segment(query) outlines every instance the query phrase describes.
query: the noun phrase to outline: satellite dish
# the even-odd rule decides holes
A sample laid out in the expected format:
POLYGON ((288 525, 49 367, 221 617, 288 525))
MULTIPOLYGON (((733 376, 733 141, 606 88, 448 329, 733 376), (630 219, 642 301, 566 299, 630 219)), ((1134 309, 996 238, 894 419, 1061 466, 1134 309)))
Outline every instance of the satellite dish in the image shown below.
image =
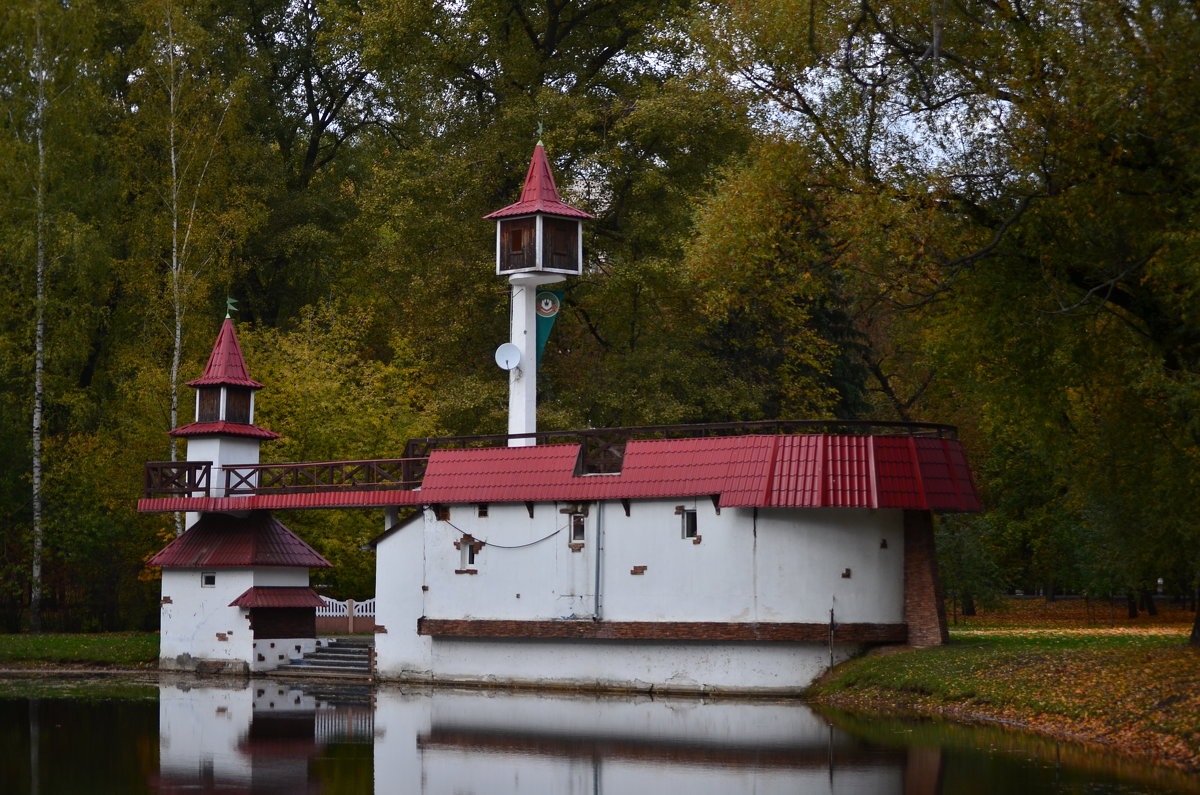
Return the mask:
POLYGON ((511 371, 519 365, 521 357, 521 352, 518 346, 510 342, 501 344, 495 352, 495 362, 502 370, 511 371))

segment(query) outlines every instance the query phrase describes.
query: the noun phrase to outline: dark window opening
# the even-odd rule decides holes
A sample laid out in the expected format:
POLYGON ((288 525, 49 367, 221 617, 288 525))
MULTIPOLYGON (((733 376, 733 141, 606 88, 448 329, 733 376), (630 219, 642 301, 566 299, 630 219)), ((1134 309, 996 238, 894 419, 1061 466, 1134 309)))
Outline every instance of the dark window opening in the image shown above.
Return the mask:
POLYGON ((226 389, 226 421, 234 423, 245 424, 250 424, 251 389, 245 388, 235 388, 231 387, 226 389))
POLYGON ((215 572, 202 572, 202 587, 215 587, 216 576, 215 572))
POLYGON ((441 505, 435 505, 433 509, 435 520, 440 521, 450 521, 450 510, 449 506, 441 505))
POLYGON ((543 221, 543 233, 544 267, 575 272, 579 272, 579 265, 577 257, 578 241, 578 222, 565 219, 545 217, 543 221))
POLYGON ((479 504, 477 507, 477 516, 481 518, 486 518, 489 514, 489 508, 488 504, 479 504))
POLYGON ((530 218, 500 221, 500 251, 499 270, 503 272, 536 267, 535 232, 535 218, 530 218))
POLYGON ((220 387, 200 387, 198 391, 198 401, 197 422, 214 422, 220 420, 220 387))
POLYGON ((571 517, 571 542, 581 542, 585 541, 586 534, 585 521, 585 516, 582 514, 573 514, 571 517))
POLYGON ((686 509, 681 513, 682 521, 682 537, 686 539, 692 539, 696 538, 698 534, 697 515, 695 509, 686 509))

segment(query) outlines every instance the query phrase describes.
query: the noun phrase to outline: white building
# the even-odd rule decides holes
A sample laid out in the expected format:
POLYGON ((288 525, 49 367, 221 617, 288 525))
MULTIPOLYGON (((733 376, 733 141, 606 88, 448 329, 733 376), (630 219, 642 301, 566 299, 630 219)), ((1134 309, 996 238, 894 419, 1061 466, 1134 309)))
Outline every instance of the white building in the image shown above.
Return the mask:
POLYGON ((947 636, 933 555, 930 510, 968 510, 978 504, 958 441, 906 436, 748 435, 628 441, 619 473, 587 474, 578 444, 433 451, 420 490, 410 493, 421 509, 405 521, 395 521, 377 541, 377 676, 389 679, 631 690, 796 693, 833 663, 876 643, 940 644, 947 636))

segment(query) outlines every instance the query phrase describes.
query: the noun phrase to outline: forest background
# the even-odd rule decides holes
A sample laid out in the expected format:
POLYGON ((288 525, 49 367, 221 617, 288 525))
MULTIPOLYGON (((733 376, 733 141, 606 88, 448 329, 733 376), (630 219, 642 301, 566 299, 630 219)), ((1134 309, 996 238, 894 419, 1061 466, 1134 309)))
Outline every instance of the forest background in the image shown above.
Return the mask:
MULTIPOLYGON (((397 457, 409 436, 504 432, 506 381, 490 354, 507 335, 506 285, 493 274, 494 228, 480 217, 515 200, 540 130, 565 200, 598 216, 586 229, 586 275, 570 281, 540 374, 541 429, 781 418, 943 421, 959 425, 988 508, 982 515, 943 517, 937 533, 946 589, 960 606, 1003 590, 1125 598, 1134 612, 1155 590, 1194 600, 1200 572, 1200 530, 1193 518, 1200 449, 1199 25, 1194 3, 1123 0, 933 0, 903 4, 872 0, 458 0, 16 0, 0 9, 0 531, 0 631, 155 628, 158 585, 143 561, 176 533, 171 517, 136 515, 144 462, 183 456, 165 432, 192 419, 192 392, 231 296, 250 375, 263 383, 256 421, 284 437, 263 447, 264 462, 397 457)), ((370 512, 289 513, 287 523, 337 566, 315 577, 327 595, 362 599, 373 594, 373 556, 361 548, 382 526, 370 512)))

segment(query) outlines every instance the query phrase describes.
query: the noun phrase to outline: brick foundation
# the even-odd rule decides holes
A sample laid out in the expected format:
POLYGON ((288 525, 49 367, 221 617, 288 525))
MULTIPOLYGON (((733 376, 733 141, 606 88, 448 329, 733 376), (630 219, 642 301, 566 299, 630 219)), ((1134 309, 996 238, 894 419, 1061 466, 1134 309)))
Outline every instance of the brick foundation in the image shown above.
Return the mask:
MULTIPOLYGON (((613 622, 582 620, 498 620, 477 619, 462 620, 420 618, 418 622, 418 634, 439 637, 607 640, 727 641, 829 642, 830 626, 826 623, 742 622, 613 622)), ((903 643, 910 634, 905 624, 882 624, 856 623, 836 625, 833 641, 840 643, 903 643)))
POLYGON ((905 559, 904 615, 908 630, 907 644, 923 647, 941 645, 948 642, 948 628, 936 557, 931 514, 926 511, 905 510, 904 516, 905 559))

